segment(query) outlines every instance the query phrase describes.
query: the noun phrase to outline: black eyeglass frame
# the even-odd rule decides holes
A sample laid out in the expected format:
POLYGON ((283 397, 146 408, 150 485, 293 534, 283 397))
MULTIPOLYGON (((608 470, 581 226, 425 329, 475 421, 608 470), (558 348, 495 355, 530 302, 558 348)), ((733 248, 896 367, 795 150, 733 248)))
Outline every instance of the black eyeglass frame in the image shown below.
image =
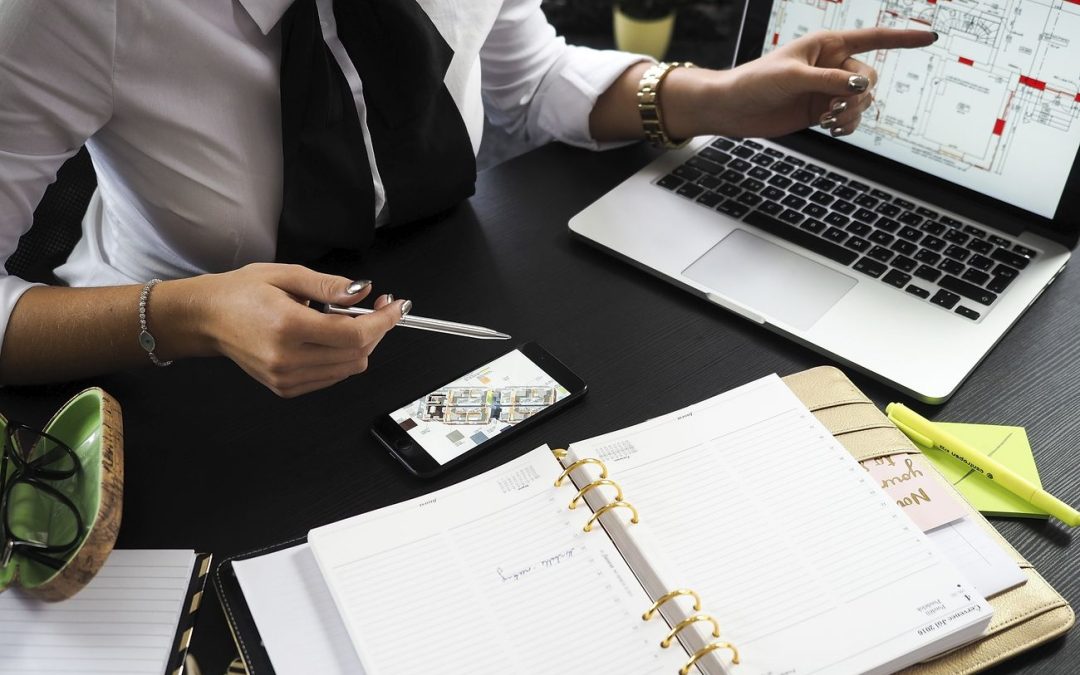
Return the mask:
POLYGON ((70 478, 80 471, 81 465, 78 456, 70 446, 54 436, 16 421, 9 420, 6 425, 2 448, 0 448, 0 539, 4 547, 0 555, 0 567, 7 567, 16 552, 27 559, 57 570, 62 569, 67 562, 65 558, 55 556, 69 553, 85 536, 85 523, 77 506, 64 494, 44 481, 56 481, 70 478), (17 485, 27 485, 46 495, 69 510, 76 522, 75 534, 70 541, 60 544, 49 544, 16 537, 12 534, 9 505, 12 492, 17 485), (53 443, 54 447, 39 457, 30 459, 33 450, 43 439, 53 443), (23 448, 18 435, 21 430, 36 437, 30 448, 23 448), (65 455, 71 460, 71 468, 57 469, 47 467, 65 455), (14 466, 9 478, 8 473, 9 459, 14 466))

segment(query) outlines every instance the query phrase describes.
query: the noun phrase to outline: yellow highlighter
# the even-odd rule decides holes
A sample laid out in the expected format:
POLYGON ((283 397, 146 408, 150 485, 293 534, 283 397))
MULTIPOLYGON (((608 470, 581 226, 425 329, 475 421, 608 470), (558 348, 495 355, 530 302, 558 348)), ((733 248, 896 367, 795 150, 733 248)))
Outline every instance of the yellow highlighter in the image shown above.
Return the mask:
POLYGON ((897 427, 916 443, 936 448, 954 457, 985 477, 1070 526, 1080 526, 1080 512, 1050 494, 991 457, 972 447, 947 431, 900 403, 889 403, 886 408, 886 414, 897 427))

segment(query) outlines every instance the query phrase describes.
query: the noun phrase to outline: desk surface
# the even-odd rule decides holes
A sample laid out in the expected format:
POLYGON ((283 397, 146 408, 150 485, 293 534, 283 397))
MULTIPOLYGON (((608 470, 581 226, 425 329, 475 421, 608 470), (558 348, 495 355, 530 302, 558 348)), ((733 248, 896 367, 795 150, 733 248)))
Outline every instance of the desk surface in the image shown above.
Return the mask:
MULTIPOLYGON (((329 389, 291 400, 280 400, 225 359, 190 360, 166 369, 148 368, 70 385, 0 390, 0 411, 32 423, 42 423, 70 395, 87 385, 101 385, 122 403, 125 421, 125 499, 119 548, 193 548, 223 557, 304 533, 315 526, 410 498, 496 466, 544 442, 565 443, 641 421, 773 372, 785 375, 829 361, 574 240, 565 226, 570 217, 654 156, 640 145, 600 154, 551 145, 481 174, 475 198, 442 221, 380 234, 367 262, 338 265, 345 274, 375 280, 375 291, 413 299, 417 314, 486 325, 544 345, 586 380, 591 391, 580 404, 440 480, 428 483, 407 476, 367 433, 371 418, 507 348, 505 343, 484 342, 403 329, 394 330, 377 349, 368 372, 329 389)), ((905 401, 936 419, 1026 426, 1047 488, 1074 504, 1080 503, 1076 448, 1080 441, 1080 274, 1067 269, 946 405, 936 408, 905 401)), ((1073 605, 1080 608, 1080 550, 1066 529, 1041 521, 996 519, 995 524, 1073 605)), ((206 674, 223 673, 235 652, 217 602, 205 603, 192 648, 206 674)), ((1080 641, 1074 635, 1020 656, 992 672, 1075 673, 1080 641)), ((899 397, 888 388, 849 371, 849 376, 880 405, 899 397)))

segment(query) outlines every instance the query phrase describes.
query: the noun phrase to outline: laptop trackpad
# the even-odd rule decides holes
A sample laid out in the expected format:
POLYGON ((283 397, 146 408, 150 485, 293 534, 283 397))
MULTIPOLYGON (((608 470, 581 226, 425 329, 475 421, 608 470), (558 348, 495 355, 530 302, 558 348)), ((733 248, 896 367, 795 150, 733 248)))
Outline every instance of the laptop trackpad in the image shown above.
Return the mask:
POLYGON ((740 229, 736 229, 682 272, 685 276, 710 288, 716 294, 732 300, 765 317, 770 323, 781 322, 803 330, 808 329, 857 283, 855 279, 740 229))

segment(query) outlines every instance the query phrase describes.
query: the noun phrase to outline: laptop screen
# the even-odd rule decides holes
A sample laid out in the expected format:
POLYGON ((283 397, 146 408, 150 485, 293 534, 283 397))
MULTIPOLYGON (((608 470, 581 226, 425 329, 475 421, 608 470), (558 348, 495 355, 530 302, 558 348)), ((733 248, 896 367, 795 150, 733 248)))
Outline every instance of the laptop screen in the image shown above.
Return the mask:
POLYGON ((880 26, 937 31, 938 42, 924 49, 871 52, 855 57, 873 66, 879 75, 874 104, 864 115, 859 129, 841 141, 1048 219, 1054 219, 1071 184, 1070 180, 1080 141, 1080 3, 1070 2, 953 0, 920 2, 809 0, 777 0, 769 2, 749 2, 737 59, 741 62, 768 52, 812 31, 880 26))

